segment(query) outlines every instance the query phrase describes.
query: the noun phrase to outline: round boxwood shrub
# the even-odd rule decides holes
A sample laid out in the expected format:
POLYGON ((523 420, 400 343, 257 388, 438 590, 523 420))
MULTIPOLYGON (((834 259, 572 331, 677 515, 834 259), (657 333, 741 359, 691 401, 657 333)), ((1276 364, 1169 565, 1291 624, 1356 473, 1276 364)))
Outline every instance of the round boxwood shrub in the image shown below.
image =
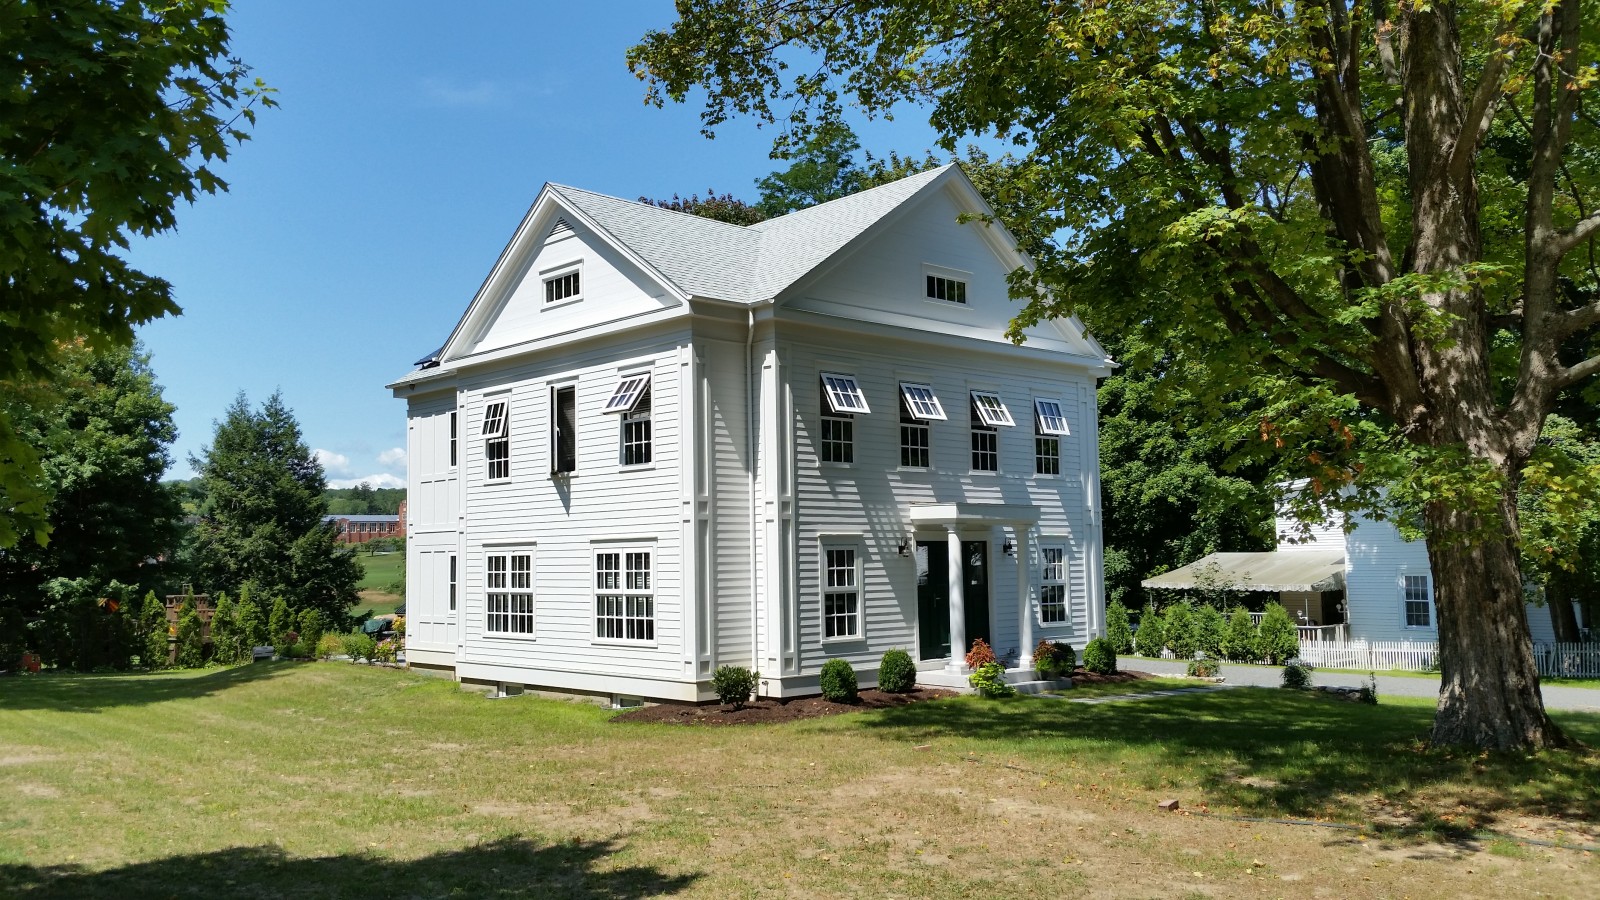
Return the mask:
POLYGON ((832 702, 841 703, 854 703, 857 699, 858 686, 856 676, 852 666, 844 659, 829 659, 822 667, 819 680, 821 691, 824 698, 832 702))
POLYGON ((756 674, 748 668, 723 664, 713 673, 712 688, 722 703, 740 710, 756 686, 756 674))
POLYGON ((911 691, 914 687, 916 679, 915 663, 907 652, 901 649, 892 649, 883 653, 878 674, 879 689, 887 692, 902 693, 911 691))
POLYGON ((1313 670, 1312 666, 1298 659, 1290 659, 1283 668, 1281 684, 1283 688, 1303 690, 1309 688, 1311 683, 1310 675, 1313 670))
POLYGON ((1089 641, 1083 652, 1083 667, 1090 672, 1103 675, 1114 674, 1117 670, 1117 659, 1116 654, 1109 640, 1103 637, 1099 637, 1089 641))

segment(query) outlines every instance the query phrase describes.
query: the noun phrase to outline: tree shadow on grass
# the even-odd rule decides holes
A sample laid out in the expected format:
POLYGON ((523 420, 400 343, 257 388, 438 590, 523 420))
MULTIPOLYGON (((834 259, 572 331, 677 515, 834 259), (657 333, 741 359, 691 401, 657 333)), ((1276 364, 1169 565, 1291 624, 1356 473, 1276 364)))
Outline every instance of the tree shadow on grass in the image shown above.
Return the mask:
POLYGON ((178 673, 52 674, 13 677, 0 680, 0 710, 43 710, 77 712, 91 712, 109 708, 145 705, 207 696, 231 688, 285 674, 295 666, 308 663, 278 662, 261 662, 253 664, 210 670, 202 674, 178 673))
POLYGON ((0 894, 20 900, 141 900, 145 898, 359 898, 369 897, 552 898, 645 898, 679 893, 699 879, 699 874, 669 875, 651 867, 601 867, 619 849, 614 841, 574 841, 545 845, 519 838, 510 838, 403 862, 361 854, 304 858, 292 858, 275 847, 243 847, 137 863, 105 871, 89 871, 73 866, 0 865, 0 894))
MULTIPOLYGON (((1168 779, 1191 780, 1211 807, 1236 807, 1248 815, 1312 818, 1326 816, 1372 824, 1378 806, 1394 811, 1389 828, 1458 836, 1508 815, 1536 815, 1590 823, 1600 820, 1600 752, 1587 749, 1535 753, 1492 753, 1427 747, 1425 741, 1434 712, 1421 706, 1354 704, 1305 693, 1270 689, 1243 689, 1098 705, 1036 700, 940 702, 885 710, 854 723, 863 730, 916 744, 944 736, 991 743, 993 753, 1024 756, 1018 763, 1048 771, 1082 759, 1106 760, 1148 790, 1170 790, 1168 779)), ((1555 716, 1571 736, 1590 744, 1600 743, 1600 716, 1564 712, 1555 716)))

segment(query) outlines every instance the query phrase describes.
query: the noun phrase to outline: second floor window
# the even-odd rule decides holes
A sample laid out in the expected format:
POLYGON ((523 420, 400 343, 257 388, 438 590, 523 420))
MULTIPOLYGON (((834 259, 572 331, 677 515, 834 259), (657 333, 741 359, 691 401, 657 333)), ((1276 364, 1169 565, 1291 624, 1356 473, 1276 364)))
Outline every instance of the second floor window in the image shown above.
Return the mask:
POLYGON ((652 461, 651 432, 651 383, 649 374, 635 374, 622 377, 604 411, 620 414, 620 461, 623 466, 645 465, 652 461))
POLYGON ((555 386, 551 390, 551 470, 553 474, 570 473, 576 469, 576 390, 574 385, 555 386))
POLYGON ((1406 627, 1420 627, 1425 628, 1431 626, 1431 588, 1429 575, 1404 575, 1403 580, 1403 588, 1405 623, 1406 627))
POLYGON ((484 440, 487 479, 500 480, 510 478, 509 431, 509 401, 493 401, 486 405, 482 429, 482 436, 484 440))
POLYGON ((819 461, 829 463, 853 463, 854 423, 853 415, 871 413, 865 398, 854 376, 838 374, 821 373, 822 389, 821 417, 818 445, 819 461))

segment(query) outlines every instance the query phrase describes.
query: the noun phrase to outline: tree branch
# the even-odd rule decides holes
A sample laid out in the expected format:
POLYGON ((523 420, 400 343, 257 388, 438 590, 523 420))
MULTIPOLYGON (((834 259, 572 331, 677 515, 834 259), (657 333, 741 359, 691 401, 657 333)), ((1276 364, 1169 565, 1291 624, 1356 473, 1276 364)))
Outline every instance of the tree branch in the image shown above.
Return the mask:
POLYGON ((1558 373, 1555 380, 1558 388, 1565 388, 1600 373, 1600 354, 1589 358, 1573 366, 1566 368, 1558 373))
POLYGON ((1571 227, 1557 232, 1553 239, 1553 244, 1558 256, 1563 255, 1587 239, 1595 235, 1600 229, 1600 213, 1596 213, 1581 220, 1571 227))
POLYGON ((1600 300, 1581 307, 1558 314, 1551 326, 1551 333, 1555 342, 1559 343, 1576 334, 1600 324, 1600 300))
POLYGON ((1507 68, 1515 55, 1514 51, 1502 51, 1497 49, 1514 30, 1515 18, 1509 18, 1502 22, 1492 40, 1497 48, 1491 52, 1480 81, 1464 117, 1461 133, 1457 137, 1448 166, 1453 178, 1463 178, 1472 164, 1482 140, 1487 134, 1494 120, 1503 96, 1502 84, 1507 68))

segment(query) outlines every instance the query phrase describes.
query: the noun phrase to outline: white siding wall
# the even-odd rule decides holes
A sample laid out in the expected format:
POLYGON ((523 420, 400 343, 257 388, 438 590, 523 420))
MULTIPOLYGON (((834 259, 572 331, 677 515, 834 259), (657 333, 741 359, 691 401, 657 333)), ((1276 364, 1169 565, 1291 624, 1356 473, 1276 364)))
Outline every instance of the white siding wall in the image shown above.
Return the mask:
POLYGON ((409 645, 419 650, 454 651, 455 616, 448 608, 448 561, 458 547, 459 466, 450 464, 451 415, 455 414, 455 393, 444 396, 431 396, 409 402, 407 448, 407 621, 409 645))
MULTIPOLYGON (((1043 517, 1030 542, 1034 638, 1068 640, 1081 649, 1091 626, 1089 513, 1085 494, 1086 468, 1097 464, 1097 449, 1085 439, 1094 433, 1086 424, 1095 411, 1093 379, 1072 367, 975 354, 932 353, 910 344, 871 342, 838 335, 807 341, 782 341, 795 408, 793 449, 796 469, 798 591, 795 603, 803 672, 814 673, 828 657, 842 657, 870 673, 884 650, 899 646, 917 655, 917 592, 915 558, 898 556, 898 544, 912 536, 908 507, 914 503, 987 502, 1038 506, 1043 517), (826 536, 859 536, 863 549, 864 641, 822 644, 820 546, 826 536), (820 463, 815 441, 822 403, 819 380, 821 370, 856 375, 873 412, 855 417, 853 465, 820 463), (931 423, 932 470, 900 469, 900 381, 932 384, 949 419, 931 423), (1000 474, 971 473, 969 390, 997 390, 1010 410, 1017 427, 999 429, 1000 474), (1067 546, 1069 623, 1045 628, 1037 620, 1040 540, 1067 546), (1061 400, 1073 435, 1061 438, 1061 476, 1035 476, 1033 400, 1038 396, 1061 400)), ((1001 552, 1008 530, 984 528, 964 533, 964 539, 989 541, 991 627, 996 651, 1032 652, 1018 644, 1016 561, 1001 552)), ((918 540, 944 540, 943 529, 917 533, 918 540)))
POLYGON ((462 464, 467 487, 466 530, 461 591, 467 661, 476 664, 679 681, 686 672, 682 594, 683 552, 680 524, 679 418, 681 361, 687 352, 687 330, 545 354, 539 361, 463 379, 462 464), (598 541, 644 545, 653 551, 656 640, 650 645, 609 643, 595 639, 593 553, 598 541), (534 549, 535 638, 525 639, 484 634, 484 555, 495 547, 534 549), (653 461, 648 467, 620 468, 619 416, 600 412, 624 372, 651 371, 653 461), (551 386, 577 385, 577 472, 567 478, 550 477, 551 386), (510 398, 510 480, 487 482, 481 426, 486 400, 510 398))
POLYGON ((696 348, 703 365, 701 379, 707 399, 701 411, 702 445, 707 448, 711 465, 712 518, 708 544, 704 552, 709 570, 709 597, 712 610, 716 664, 752 665, 751 526, 749 437, 744 345, 697 337, 696 348))
POLYGON ((1376 641, 1437 641, 1437 612, 1430 607, 1430 628, 1407 627, 1402 594, 1404 575, 1430 575, 1430 566, 1425 541, 1404 541, 1393 524, 1358 516, 1356 528, 1345 537, 1347 549, 1346 601, 1352 638, 1376 641))

